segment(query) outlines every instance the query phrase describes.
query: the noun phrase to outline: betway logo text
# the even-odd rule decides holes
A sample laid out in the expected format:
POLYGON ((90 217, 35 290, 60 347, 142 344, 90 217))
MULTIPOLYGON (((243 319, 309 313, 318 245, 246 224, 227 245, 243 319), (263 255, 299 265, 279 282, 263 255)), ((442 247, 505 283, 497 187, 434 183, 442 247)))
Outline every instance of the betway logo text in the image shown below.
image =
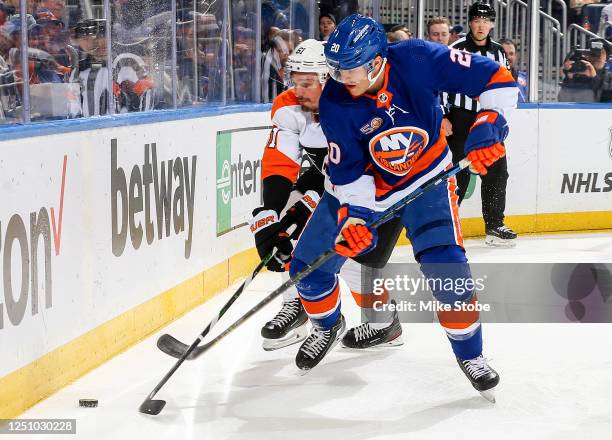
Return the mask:
POLYGON ((191 156, 191 164, 188 157, 179 157, 158 163, 156 143, 144 144, 144 160, 142 164, 134 165, 129 176, 129 185, 124 169, 118 165, 117 150, 117 139, 111 139, 111 211, 112 233, 112 253, 118 257, 122 255, 129 235, 134 249, 139 249, 145 234, 147 244, 151 245, 155 239, 159 240, 170 235, 171 225, 175 235, 185 234, 184 256, 187 260, 190 256, 192 244, 197 155, 191 156), (151 215, 153 210, 155 223, 151 215))
POLYGON ((18 214, 13 214, 7 223, 0 218, 0 252, 2 256, 2 282, 4 297, 4 302, 0 302, 0 329, 4 328, 4 320, 5 312, 13 326, 19 325, 25 316, 29 297, 31 305, 30 309, 32 317, 39 312, 39 265, 41 258, 39 254, 39 245, 42 240, 44 254, 41 259, 44 264, 44 285, 45 309, 52 308, 52 268, 51 237, 53 237, 53 246, 56 256, 60 254, 64 194, 67 163, 67 156, 64 156, 59 197, 59 209, 57 217, 55 209, 43 207, 29 213, 29 228, 25 228, 27 221, 18 214), (13 269, 18 261, 21 269, 20 280, 13 280, 14 273, 13 269), (14 289, 16 285, 20 285, 20 290, 16 296, 14 289))

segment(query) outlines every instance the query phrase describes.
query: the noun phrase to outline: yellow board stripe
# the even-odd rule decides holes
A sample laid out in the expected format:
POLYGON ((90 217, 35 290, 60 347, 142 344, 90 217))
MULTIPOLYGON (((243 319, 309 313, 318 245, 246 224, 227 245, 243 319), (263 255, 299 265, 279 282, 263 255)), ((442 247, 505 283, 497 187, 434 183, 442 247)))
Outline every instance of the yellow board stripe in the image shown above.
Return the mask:
MULTIPOLYGON (((258 260, 255 249, 242 252, 136 307, 103 324, 0 379, 0 419, 14 418, 32 406, 128 348, 195 307, 205 302, 224 289, 237 279, 246 275, 252 270, 258 260)), ((612 211, 601 212, 588 212, 511 216, 506 219, 508 225, 519 233, 563 232, 593 230, 612 230, 612 211)), ((464 237, 484 236, 484 222, 478 218, 462 219, 464 237)), ((408 244, 407 239, 403 235, 398 244, 408 244)))
POLYGON ((226 288, 233 282, 253 269, 258 259, 254 248, 240 253, 185 281, 171 289, 99 326, 0 379, 0 419, 14 418, 32 406, 133 345, 207 300, 226 288))
MULTIPOLYGON (((506 224, 519 234, 555 233, 572 232, 585 232, 607 230, 612 230, 612 211, 600 211, 596 212, 558 213, 550 213, 530 215, 518 215, 505 217, 506 224)), ((468 218, 461 220, 463 234, 465 238, 481 237, 485 235, 484 221, 480 218, 468 218)), ((402 245, 409 244, 409 240, 402 234, 398 244, 402 245)))

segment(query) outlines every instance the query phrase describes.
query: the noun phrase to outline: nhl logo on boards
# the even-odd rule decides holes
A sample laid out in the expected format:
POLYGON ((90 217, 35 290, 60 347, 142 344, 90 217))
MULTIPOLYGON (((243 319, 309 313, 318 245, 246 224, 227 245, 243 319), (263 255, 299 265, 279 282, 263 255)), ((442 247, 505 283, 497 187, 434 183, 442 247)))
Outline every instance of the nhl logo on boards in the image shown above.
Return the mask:
POLYGON ((403 176, 407 175, 422 152, 429 142, 429 137, 427 132, 417 127, 396 127, 385 131, 372 138, 369 143, 369 149, 371 157, 376 164, 383 169, 397 176, 403 176))

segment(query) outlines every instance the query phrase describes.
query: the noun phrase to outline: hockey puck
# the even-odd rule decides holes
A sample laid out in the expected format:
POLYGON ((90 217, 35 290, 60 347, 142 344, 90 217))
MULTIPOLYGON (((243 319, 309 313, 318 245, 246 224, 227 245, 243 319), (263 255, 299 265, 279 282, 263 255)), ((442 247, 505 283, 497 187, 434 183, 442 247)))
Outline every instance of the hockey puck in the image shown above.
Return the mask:
POLYGON ((98 400, 96 399, 79 399, 79 406, 82 407, 87 407, 91 408, 99 406, 98 405, 98 400))

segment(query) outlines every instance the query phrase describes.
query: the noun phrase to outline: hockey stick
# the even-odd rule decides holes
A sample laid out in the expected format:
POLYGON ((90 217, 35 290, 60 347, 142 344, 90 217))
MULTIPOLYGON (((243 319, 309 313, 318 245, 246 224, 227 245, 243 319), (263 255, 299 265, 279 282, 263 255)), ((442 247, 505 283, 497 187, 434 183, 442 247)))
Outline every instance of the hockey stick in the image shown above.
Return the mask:
MULTIPOLYGON (((190 350, 190 346, 172 337, 166 338, 165 342, 173 347, 163 350, 168 354, 175 357, 181 357, 185 352, 189 351, 187 360, 192 360, 196 359, 230 333, 255 313, 270 302, 277 296, 312 272, 335 254, 334 249, 326 252, 293 278, 288 280, 245 314, 237 321, 216 337, 207 343, 190 350)), ((469 161, 466 158, 447 171, 436 176, 424 183, 424 184, 389 208, 379 217, 368 226, 372 227, 377 227, 394 217, 402 208, 431 188, 447 180, 465 168, 469 166, 469 161)))
MULTIPOLYGON (((193 358, 197 358, 241 325, 252 316, 289 288, 310 274, 330 259, 337 254, 334 247, 322 254, 308 266, 281 285, 249 310, 240 318, 214 339, 208 343, 200 347, 198 345, 207 329, 194 341, 181 356, 172 368, 148 396, 138 410, 143 413, 155 415, 160 414, 167 401, 153 398, 161 388, 191 353, 199 349, 193 358)), ((366 224, 367 228, 376 228, 392 218, 405 206, 420 196, 428 190, 447 180, 471 164, 466 158, 450 169, 434 177, 386 210, 373 221, 366 224)))
POLYGON ((175 347, 174 341, 183 344, 170 335, 165 334, 160 337, 157 342, 158 348, 171 356, 179 358, 175 364, 142 403, 138 410, 142 413, 156 415, 160 413, 166 402, 163 400, 153 400, 153 398, 162 387, 180 366, 190 355, 218 321, 226 312, 273 256, 277 249, 274 249, 260 261, 250 276, 243 282, 232 296, 224 305, 215 317, 211 321, 192 344, 179 352, 175 347))
MULTIPOLYGON (((210 331, 213 327, 229 308, 237 299, 273 256, 276 250, 275 249, 264 257, 253 271, 250 276, 246 278, 236 291, 207 326, 200 334, 198 338, 194 343, 199 344, 210 331)), ((184 344, 169 334, 164 334, 157 340, 157 347, 163 352, 175 358, 181 358, 190 346, 184 344)), ((192 350, 187 356, 186 359, 190 360, 194 359, 192 350)))

